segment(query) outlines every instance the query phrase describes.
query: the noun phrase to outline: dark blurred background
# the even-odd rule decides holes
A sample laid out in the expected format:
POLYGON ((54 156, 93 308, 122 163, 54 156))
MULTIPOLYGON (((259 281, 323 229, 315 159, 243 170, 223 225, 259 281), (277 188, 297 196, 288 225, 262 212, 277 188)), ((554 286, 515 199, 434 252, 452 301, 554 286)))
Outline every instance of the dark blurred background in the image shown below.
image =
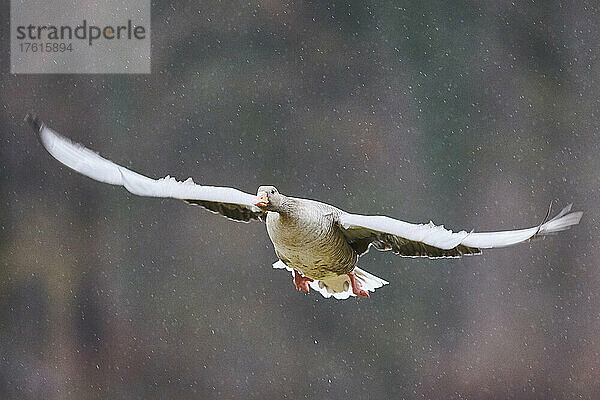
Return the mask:
POLYGON ((152 75, 9 75, 7 2, 2 2, 0 100, 0 399, 200 399, 247 398, 405 399, 592 398, 600 397, 600 272, 598 263, 600 63, 597 2, 541 2, 351 2, 281 3, 276 1, 159 3, 152 6, 152 75), (459 260, 407 259, 373 251, 361 258, 359 266, 391 282, 367 299, 339 301, 296 292, 288 273, 270 268, 276 258, 262 223, 238 224, 175 200, 140 198, 73 173, 49 156, 21 120, 31 110, 39 114, 51 127, 117 162, 152 177, 170 175, 207 184, 232 186, 253 193, 260 184, 274 184, 285 194, 319 199, 351 212, 387 215, 414 222, 434 221, 453 229, 496 230, 537 225, 553 201, 554 213, 571 201, 585 213, 580 225, 560 235, 459 260))

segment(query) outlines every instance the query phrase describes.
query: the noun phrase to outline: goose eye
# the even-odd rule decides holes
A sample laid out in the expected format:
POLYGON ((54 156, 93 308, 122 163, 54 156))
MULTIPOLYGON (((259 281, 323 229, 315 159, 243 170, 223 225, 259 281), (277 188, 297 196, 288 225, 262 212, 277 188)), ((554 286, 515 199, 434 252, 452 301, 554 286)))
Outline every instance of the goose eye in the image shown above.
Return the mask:
POLYGON ((271 194, 275 194, 275 190, 273 190, 272 189, 271 194))

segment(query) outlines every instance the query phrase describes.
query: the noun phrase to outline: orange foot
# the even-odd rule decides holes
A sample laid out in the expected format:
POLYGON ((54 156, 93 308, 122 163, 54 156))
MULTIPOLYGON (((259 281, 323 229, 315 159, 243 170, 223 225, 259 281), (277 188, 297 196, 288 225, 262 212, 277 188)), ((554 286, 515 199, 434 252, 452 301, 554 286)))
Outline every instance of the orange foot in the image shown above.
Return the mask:
POLYGON ((350 279, 353 293, 357 296, 361 297, 370 298, 370 296, 368 292, 362 289, 361 290, 361 285, 360 283, 355 277, 354 273, 349 273, 348 275, 350 279))
POLYGON ((309 292, 309 282, 313 282, 313 279, 304 276, 299 273, 298 271, 294 270, 294 282, 296 289, 300 291, 302 290, 306 292, 309 292))

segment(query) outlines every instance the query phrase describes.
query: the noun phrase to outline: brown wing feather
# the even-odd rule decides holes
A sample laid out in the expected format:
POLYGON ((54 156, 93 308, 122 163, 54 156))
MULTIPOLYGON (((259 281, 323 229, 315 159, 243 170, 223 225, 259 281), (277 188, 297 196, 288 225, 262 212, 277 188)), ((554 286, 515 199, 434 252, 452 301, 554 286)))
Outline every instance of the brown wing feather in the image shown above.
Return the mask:
POLYGON ((230 219, 238 221, 248 222, 255 220, 264 221, 266 217, 266 212, 263 211, 255 212, 245 206, 237 204, 216 202, 190 199, 185 200, 188 204, 197 205, 203 207, 214 213, 220 214, 230 219))
POLYGON ((460 257, 464 255, 473 255, 482 253, 480 249, 463 245, 459 245, 451 249, 441 249, 421 242, 413 241, 397 236, 385 233, 364 229, 361 235, 356 235, 355 231, 352 236, 346 235, 348 242, 359 255, 366 253, 372 244, 377 250, 384 251, 390 250, 397 255, 408 257, 420 257, 437 258, 460 257))

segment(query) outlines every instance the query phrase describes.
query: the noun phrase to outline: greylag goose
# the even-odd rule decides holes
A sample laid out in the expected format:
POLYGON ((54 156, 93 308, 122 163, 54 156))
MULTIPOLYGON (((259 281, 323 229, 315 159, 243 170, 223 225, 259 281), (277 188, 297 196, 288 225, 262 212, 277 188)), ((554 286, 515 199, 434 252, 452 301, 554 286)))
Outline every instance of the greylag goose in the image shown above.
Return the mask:
POLYGON ((169 176, 155 180, 116 164, 56 133, 35 116, 26 115, 25 119, 37 134, 41 143, 52 156, 68 167, 97 181, 123 186, 131 193, 142 196, 182 199, 191 204, 197 205, 236 221, 264 221, 278 259, 272 267, 290 270, 296 288, 307 293, 311 287, 326 297, 345 298, 352 296, 369 297, 369 292, 389 283, 357 267, 358 258, 367 252, 371 246, 380 251, 390 250, 400 256, 438 258, 480 254, 482 249, 510 246, 540 236, 564 230, 579 223, 583 212, 571 212, 570 204, 553 218, 534 227, 517 230, 478 233, 464 231, 454 232, 433 224, 414 224, 383 216, 372 216, 352 214, 318 201, 285 196, 272 186, 259 186, 256 196, 232 188, 197 185, 189 178, 183 182, 169 176))

